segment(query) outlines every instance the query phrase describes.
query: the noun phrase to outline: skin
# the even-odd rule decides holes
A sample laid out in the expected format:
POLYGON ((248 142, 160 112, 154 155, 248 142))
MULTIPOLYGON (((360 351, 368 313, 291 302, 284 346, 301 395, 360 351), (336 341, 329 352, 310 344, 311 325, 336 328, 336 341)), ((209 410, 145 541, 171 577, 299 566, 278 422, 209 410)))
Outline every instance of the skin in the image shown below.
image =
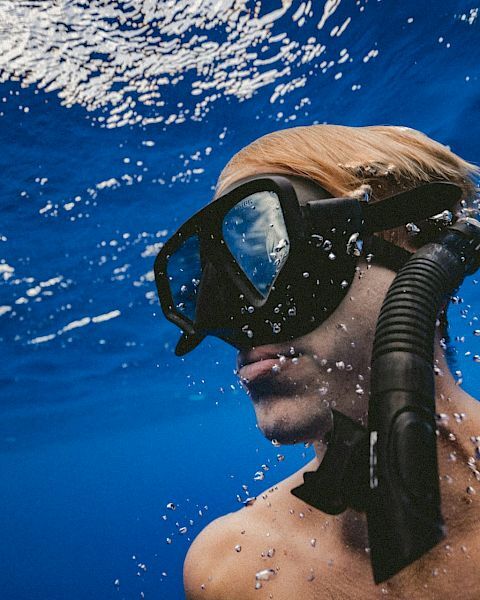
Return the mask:
POLYGON ((396 273, 377 265, 369 266, 361 262, 359 271, 347 295, 334 314, 316 330, 289 343, 261 347, 239 357, 239 364, 262 358, 253 366, 240 368, 239 373, 250 395, 259 427, 267 437, 285 443, 314 442, 317 457, 299 471, 259 496, 252 505, 214 521, 194 541, 186 558, 184 574, 186 599, 229 600, 269 599, 288 600, 297 597, 303 600, 367 598, 450 599, 461 593, 463 599, 478 599, 480 540, 477 531, 480 518, 480 485, 473 470, 476 445, 470 437, 480 435, 480 404, 457 385, 448 368, 438 332, 436 343, 436 412, 446 415, 438 421, 438 454, 443 513, 448 533, 447 538, 427 554, 383 584, 375 585, 372 578, 365 516, 350 509, 337 516, 327 515, 294 497, 289 491, 303 482, 303 472, 317 469, 325 451, 324 436, 331 426, 331 406, 365 425, 368 403, 370 355, 376 323, 382 301, 396 273), (255 589, 257 572, 271 568, 275 574, 255 589), (291 346, 299 357, 294 361, 289 353, 291 346), (272 369, 272 364, 279 364, 280 370, 272 369))

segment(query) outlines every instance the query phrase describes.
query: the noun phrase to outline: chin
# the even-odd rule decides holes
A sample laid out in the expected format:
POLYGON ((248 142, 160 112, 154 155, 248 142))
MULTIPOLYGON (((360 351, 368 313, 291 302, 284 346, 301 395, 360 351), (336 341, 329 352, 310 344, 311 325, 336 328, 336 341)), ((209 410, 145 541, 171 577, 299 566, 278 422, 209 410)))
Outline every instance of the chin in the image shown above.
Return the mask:
POLYGON ((322 440, 327 432, 331 429, 332 423, 331 410, 325 404, 318 405, 318 398, 308 400, 303 398, 289 398, 258 402, 254 405, 258 426, 265 437, 271 441, 275 440, 281 444, 288 445, 304 442, 312 442, 316 440, 322 440))

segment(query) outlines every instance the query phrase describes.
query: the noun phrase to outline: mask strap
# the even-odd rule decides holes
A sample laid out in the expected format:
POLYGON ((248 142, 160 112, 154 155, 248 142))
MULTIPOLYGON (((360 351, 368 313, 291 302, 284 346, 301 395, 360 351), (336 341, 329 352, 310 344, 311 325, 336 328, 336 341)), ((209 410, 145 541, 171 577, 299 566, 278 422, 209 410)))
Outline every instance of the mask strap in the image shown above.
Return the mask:
POLYGON ((372 262, 386 267, 398 273, 400 269, 414 254, 398 246, 379 237, 373 235, 365 241, 364 241, 362 253, 365 257, 372 254, 372 262))

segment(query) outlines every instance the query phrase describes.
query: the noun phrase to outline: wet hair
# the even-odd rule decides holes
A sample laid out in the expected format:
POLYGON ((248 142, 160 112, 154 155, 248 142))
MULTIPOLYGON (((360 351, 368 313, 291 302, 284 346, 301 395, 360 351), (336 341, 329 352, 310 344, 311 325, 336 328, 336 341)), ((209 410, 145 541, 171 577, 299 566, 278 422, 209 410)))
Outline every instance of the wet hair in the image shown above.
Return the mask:
MULTIPOLYGON (((231 159, 222 172, 217 183, 216 196, 220 195, 226 188, 239 179, 261 173, 279 173, 302 176, 316 181, 336 197, 369 195, 371 202, 417 186, 423 183, 435 181, 449 181, 460 186, 463 193, 461 200, 462 205, 473 202, 476 192, 475 179, 480 173, 478 167, 462 159, 445 146, 431 139, 419 131, 407 127, 385 126, 351 127, 334 125, 312 125, 281 130, 263 136, 242 149, 231 159)), ((425 235, 419 244, 404 227, 377 234, 398 246, 411 250, 425 243, 425 235)))

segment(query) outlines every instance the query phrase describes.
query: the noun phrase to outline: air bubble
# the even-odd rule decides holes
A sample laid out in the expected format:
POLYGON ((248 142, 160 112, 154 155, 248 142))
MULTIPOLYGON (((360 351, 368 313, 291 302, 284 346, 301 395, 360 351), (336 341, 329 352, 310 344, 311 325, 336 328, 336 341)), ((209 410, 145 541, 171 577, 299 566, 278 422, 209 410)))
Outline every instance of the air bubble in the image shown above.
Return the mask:
POLYGON ((329 240, 325 240, 322 247, 327 252, 331 250, 332 248, 332 242, 329 240))
POLYGON ((275 247, 274 250, 277 253, 283 250, 288 247, 289 243, 287 239, 283 238, 282 238, 275 247))
POLYGON ((257 582, 262 581, 267 581, 273 578, 276 574, 274 570, 272 569, 266 569, 256 573, 255 577, 256 577, 257 582))
POLYGON ((360 234, 357 232, 352 234, 349 239, 347 243, 347 254, 351 256, 360 256, 361 251, 362 247, 362 242, 358 239, 360 234))
POLYGON ((246 325, 242 327, 242 332, 246 334, 248 338, 253 338, 253 331, 251 330, 250 329, 248 325, 246 325))
POLYGON ((438 221, 446 224, 450 224, 453 220, 453 216, 451 212, 448 210, 444 210, 443 212, 433 216, 428 220, 434 221, 438 221))
POLYGON ((413 223, 407 223, 405 226, 405 228, 409 234, 413 236, 418 234, 420 231, 419 227, 413 223))

